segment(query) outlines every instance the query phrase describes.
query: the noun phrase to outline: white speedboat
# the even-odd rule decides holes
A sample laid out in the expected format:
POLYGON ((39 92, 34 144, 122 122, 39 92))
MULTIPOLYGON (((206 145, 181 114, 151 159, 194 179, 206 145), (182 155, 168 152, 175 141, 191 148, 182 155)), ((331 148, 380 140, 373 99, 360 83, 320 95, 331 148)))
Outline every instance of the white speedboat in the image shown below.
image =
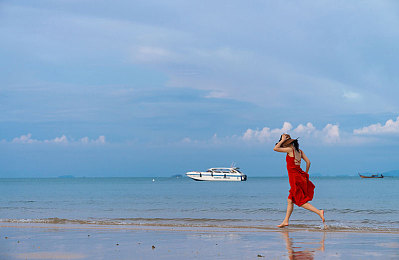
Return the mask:
POLYGON ((247 176, 241 172, 240 171, 238 167, 233 167, 229 168, 211 168, 209 169, 205 172, 199 172, 197 171, 187 172, 186 175, 191 178, 197 181, 245 181, 247 180, 247 176))

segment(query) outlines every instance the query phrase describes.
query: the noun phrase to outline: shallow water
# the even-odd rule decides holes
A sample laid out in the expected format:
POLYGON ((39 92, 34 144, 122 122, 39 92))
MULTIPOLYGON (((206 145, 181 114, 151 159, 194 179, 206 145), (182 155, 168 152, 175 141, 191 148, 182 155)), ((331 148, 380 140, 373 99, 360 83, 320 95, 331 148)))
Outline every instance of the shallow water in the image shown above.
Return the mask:
MULTIPOLYGON (((75 178, 65 179, 61 178, 39 179, 0 179, 0 189, 2 193, 0 200, 0 222, 67 224, 130 225, 153 226, 250 228, 258 229, 275 227, 284 218, 289 187, 287 178, 266 177, 264 178, 250 178, 245 182, 197 182, 187 178, 153 178, 127 178, 75 178)), ((399 178, 369 179, 361 179, 357 177, 310 177, 316 186, 314 199, 311 203, 316 207, 324 209, 329 230, 362 231, 390 231, 399 232, 399 178)), ((291 229, 322 229, 323 227, 317 215, 296 206, 291 219, 291 229)))

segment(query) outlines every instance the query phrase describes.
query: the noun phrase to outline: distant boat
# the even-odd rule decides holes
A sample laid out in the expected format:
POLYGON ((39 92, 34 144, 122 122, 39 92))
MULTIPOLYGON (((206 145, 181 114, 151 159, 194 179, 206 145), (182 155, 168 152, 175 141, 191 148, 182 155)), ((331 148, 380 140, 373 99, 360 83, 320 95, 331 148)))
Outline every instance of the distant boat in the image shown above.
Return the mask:
POLYGON ((368 176, 364 175, 361 175, 359 172, 358 175, 362 178, 383 178, 385 177, 381 174, 373 174, 368 176))
POLYGON ((198 171, 187 172, 186 175, 191 178, 197 181, 245 181, 247 180, 247 176, 240 171, 238 167, 232 167, 230 168, 213 168, 209 169, 205 172, 196 172, 198 171))

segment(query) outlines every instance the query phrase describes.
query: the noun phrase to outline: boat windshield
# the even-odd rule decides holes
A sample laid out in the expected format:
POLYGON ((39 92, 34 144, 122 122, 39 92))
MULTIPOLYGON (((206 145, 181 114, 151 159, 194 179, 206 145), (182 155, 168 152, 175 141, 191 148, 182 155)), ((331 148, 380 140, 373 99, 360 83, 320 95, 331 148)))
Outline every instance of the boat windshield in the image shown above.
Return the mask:
POLYGON ((231 172, 230 169, 226 168, 212 168, 214 169, 210 169, 215 173, 229 173, 231 172))

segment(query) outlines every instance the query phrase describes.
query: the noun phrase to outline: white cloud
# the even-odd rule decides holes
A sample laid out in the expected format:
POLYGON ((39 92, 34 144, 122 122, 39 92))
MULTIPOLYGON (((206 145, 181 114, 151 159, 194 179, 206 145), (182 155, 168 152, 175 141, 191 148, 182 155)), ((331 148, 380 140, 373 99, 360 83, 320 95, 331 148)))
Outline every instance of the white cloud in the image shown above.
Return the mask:
POLYGON ((245 133, 243 134, 242 139, 246 141, 252 141, 267 142, 275 139, 281 135, 282 133, 286 133, 292 129, 292 125, 288 122, 284 122, 283 126, 280 130, 279 128, 271 129, 268 127, 264 127, 264 128, 260 130, 256 129, 256 130, 251 129, 247 129, 245 133))
POLYGON ((385 124, 381 126, 381 123, 373 124, 362 128, 356 129, 353 130, 353 133, 357 135, 373 135, 388 134, 399 133, 399 117, 397 117, 395 121, 391 119, 387 120, 385 124))
MULTIPOLYGON (((194 140, 188 137, 186 137, 178 142, 184 144, 207 145, 241 145, 244 143, 251 145, 262 144, 273 144, 278 141, 281 134, 286 133, 290 134, 292 138, 300 138, 301 141, 309 141, 313 143, 317 140, 317 143, 328 145, 339 144, 362 144, 366 141, 360 138, 356 137, 349 133, 343 133, 345 138, 341 138, 341 132, 338 125, 334 124, 328 124, 324 127, 318 130, 312 123, 300 124, 294 128, 290 122, 284 122, 282 128, 276 128, 264 127, 261 129, 247 129, 243 134, 230 136, 220 137, 215 133, 211 138, 204 140, 194 140), (346 140, 344 143, 342 139, 346 140)), ((371 140, 365 140, 368 142, 371 140)))
POLYGON ((262 144, 273 144, 278 141, 279 138, 282 133, 286 133, 290 134, 292 138, 299 138, 301 142, 314 143, 328 145, 356 146, 376 143, 380 143, 384 140, 377 134, 394 133, 399 133, 399 117, 394 120, 388 120, 383 126, 379 123, 351 131, 342 131, 339 125, 329 123, 321 128, 316 128, 312 123, 300 124, 294 128, 290 122, 284 122, 282 128, 276 128, 264 127, 260 129, 248 129, 242 134, 222 137, 220 138, 215 134, 210 138, 206 140, 194 140, 187 137, 181 143, 202 144, 221 144, 228 145, 232 144, 241 145, 244 143, 251 145, 262 144))
POLYGON ((80 138, 80 139, 76 141, 72 139, 67 139, 69 138, 64 135, 60 136, 61 137, 56 137, 53 139, 42 139, 44 140, 33 139, 31 133, 28 133, 28 134, 13 138, 11 142, 12 143, 30 144, 35 143, 42 143, 63 144, 105 144, 106 140, 105 136, 101 135, 96 139, 90 139, 87 137, 80 138))
POLYGON ((103 136, 99 136, 96 140, 91 141, 94 143, 101 144, 105 144, 106 142, 105 136, 101 135, 103 136))
POLYGON ((328 124, 321 130, 316 129, 312 123, 308 122, 306 125, 300 124, 293 130, 292 124, 288 122, 284 122, 283 127, 281 128, 270 129, 269 127, 265 127, 260 130, 247 129, 245 133, 241 137, 244 141, 251 142, 255 141, 263 143, 266 142, 273 142, 277 141, 281 134, 288 133, 294 138, 298 137, 303 138, 313 138, 318 139, 327 144, 335 143, 340 141, 340 131, 338 125, 328 124))
POLYGON ((84 144, 90 143, 89 142, 89 138, 88 137, 84 137, 80 139, 80 142, 84 144))
POLYGON ((294 132, 298 134, 304 134, 309 135, 313 133, 316 129, 313 125, 312 123, 308 122, 306 125, 300 124, 294 129, 294 132))
POLYGON ((338 125, 328 124, 323 128, 322 133, 322 139, 327 143, 335 143, 339 141, 340 139, 339 127, 338 125))
POLYGON ((60 136, 62 137, 57 137, 51 140, 44 140, 44 142, 55 143, 60 143, 67 144, 69 142, 67 137, 64 135, 60 136))
POLYGON ((104 144, 106 143, 106 139, 105 136, 102 135, 100 136, 96 139, 89 139, 88 137, 84 137, 79 140, 80 143, 85 144, 90 144, 88 143, 97 144, 104 144))
POLYGON ((33 136, 29 133, 26 135, 21 135, 20 137, 16 137, 10 142, 15 143, 31 143, 38 142, 38 140, 30 138, 33 136))

